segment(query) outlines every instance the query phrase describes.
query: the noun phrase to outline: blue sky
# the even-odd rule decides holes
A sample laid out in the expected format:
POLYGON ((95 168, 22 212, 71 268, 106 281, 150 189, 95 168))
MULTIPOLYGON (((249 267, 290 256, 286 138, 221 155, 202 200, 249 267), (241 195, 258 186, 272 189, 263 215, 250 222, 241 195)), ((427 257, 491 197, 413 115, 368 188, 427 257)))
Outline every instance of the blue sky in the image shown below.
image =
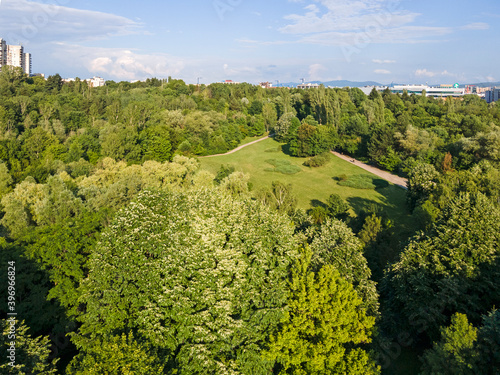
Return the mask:
POLYGON ((299 82, 302 77, 307 81, 343 79, 357 81, 373 80, 383 83, 468 83, 500 80, 498 26, 500 19, 500 2, 495 0, 195 0, 133 1, 129 0, 0 0, 0 36, 10 44, 22 43, 33 56, 33 71, 48 74, 60 73, 64 77, 90 77, 95 75, 114 80, 130 80, 170 76, 183 79, 189 83, 208 83, 229 79, 254 83, 262 81, 299 82))

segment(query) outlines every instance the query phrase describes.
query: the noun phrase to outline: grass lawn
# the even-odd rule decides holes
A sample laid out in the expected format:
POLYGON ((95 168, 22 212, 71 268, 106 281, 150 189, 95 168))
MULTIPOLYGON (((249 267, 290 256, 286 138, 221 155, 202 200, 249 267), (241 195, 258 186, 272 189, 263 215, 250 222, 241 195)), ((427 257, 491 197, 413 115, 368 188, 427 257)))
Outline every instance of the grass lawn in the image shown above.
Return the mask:
POLYGON ((289 156, 278 150, 281 144, 270 138, 247 147, 233 154, 208 158, 200 158, 201 168, 216 174, 222 164, 234 166, 237 171, 241 171, 250 175, 250 181, 253 185, 253 189, 269 188, 274 180, 292 185, 293 194, 298 198, 298 207, 308 209, 316 201, 326 202, 329 195, 334 193, 338 194, 348 202, 356 213, 363 209, 367 204, 375 203, 383 205, 385 213, 397 223, 404 224, 408 222, 408 217, 405 202, 405 190, 391 184, 383 188, 371 189, 360 189, 339 185, 335 177, 345 175, 349 177, 370 174, 362 169, 332 155, 331 161, 327 165, 316 168, 310 168, 303 165, 306 158, 298 158, 289 156), (281 161, 300 168, 300 172, 293 174, 284 174, 271 171, 274 167, 265 160, 281 161))

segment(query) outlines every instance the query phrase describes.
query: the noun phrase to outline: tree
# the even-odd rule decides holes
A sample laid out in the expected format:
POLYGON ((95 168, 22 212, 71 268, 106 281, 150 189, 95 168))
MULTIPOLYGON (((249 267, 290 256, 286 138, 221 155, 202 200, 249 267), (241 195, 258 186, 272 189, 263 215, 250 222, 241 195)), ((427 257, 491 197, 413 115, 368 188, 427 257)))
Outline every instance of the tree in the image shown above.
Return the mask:
POLYGON ((280 212, 289 214, 293 213, 297 204, 297 199, 292 193, 292 185, 290 184, 286 185, 278 181, 273 181, 272 185, 270 190, 260 192, 257 198, 261 203, 274 209, 280 212))
POLYGON ((141 144, 143 151, 144 156, 144 160, 155 160, 161 162, 170 161, 172 154, 172 147, 169 139, 170 135, 167 127, 162 125, 149 128, 144 132, 142 144, 141 144))
POLYGON ((274 104, 269 102, 264 104, 262 109, 262 113, 265 123, 266 128, 266 132, 269 132, 270 130, 274 130, 275 126, 277 122, 277 113, 276 108, 274 104))
POLYGON ((371 272, 366 259, 363 254, 362 244, 356 237, 352 231, 343 221, 336 220, 327 220, 318 228, 310 228, 307 234, 310 240, 310 244, 312 255, 310 267, 313 271, 317 272, 323 267, 327 265, 334 267, 340 273, 341 277, 353 285, 358 294, 362 299, 367 310, 370 315, 374 315, 378 314, 378 296, 374 282, 370 280, 371 272))
POLYGON ((297 242, 293 234, 294 228, 286 217, 274 213, 254 202, 242 202, 219 190, 202 190, 181 193, 144 191, 135 201, 120 211, 111 225, 102 233, 100 241, 91 257, 89 277, 82 283, 80 302, 86 306, 78 336, 73 339, 84 353, 91 353, 94 340, 104 340, 111 335, 134 332, 136 340, 164 352, 164 362, 181 373, 199 374, 239 372, 246 374, 268 374, 272 363, 261 358, 260 353, 266 342, 268 333, 277 327, 283 316, 283 309, 289 295, 286 281, 291 264, 296 255, 297 242))
POLYGON ((58 92, 62 88, 63 82, 62 83, 62 78, 59 74, 55 74, 48 77, 45 84, 45 88, 48 93, 58 92))
POLYGON ((13 182, 13 180, 5 163, 1 162, 0 163, 0 200, 5 194, 10 192, 11 190, 11 185, 13 182))
POLYGON ((292 296, 280 330, 271 337, 269 348, 264 354, 268 358, 276 361, 275 374, 378 374, 379 370, 370 356, 361 346, 371 341, 371 330, 376 319, 367 316, 360 299, 350 283, 341 277, 335 267, 327 264, 316 273, 310 269, 312 255, 310 250, 305 250, 293 270, 290 285, 292 296))
POLYGON ((40 336, 33 339, 28 332, 29 327, 25 325, 24 321, 20 322, 12 318, 6 320, 4 319, 0 320, 0 346, 3 352, 0 363, 0 369, 3 374, 27 375, 36 374, 45 375, 56 374, 56 370, 55 366, 58 360, 49 360, 50 352, 50 344, 48 336, 40 336), (13 359, 9 358, 10 354, 9 350, 11 346, 11 342, 15 342, 13 359), (12 337, 11 327, 13 324, 15 328, 15 338, 12 337), (11 364, 13 360, 14 365, 11 364))
POLYGON ((466 315, 457 313, 452 317, 450 326, 441 330, 441 341, 435 343, 432 349, 425 352, 423 359, 424 364, 423 368, 422 375, 442 374, 443 375, 473 375, 479 373, 474 371, 473 364, 473 356, 474 344, 477 338, 477 329, 472 326, 468 321, 466 315))
MULTIPOLYGON (((491 285, 496 285, 500 276, 498 265, 500 261, 500 212, 497 206, 482 194, 461 193, 444 208, 428 233, 417 236, 411 241, 402 254, 400 261, 392 266, 383 289, 392 296, 389 300, 390 309, 402 319, 400 329, 406 329, 417 337, 435 339, 439 327, 445 324, 454 312, 465 314, 474 322, 478 322, 483 313, 500 303, 500 293, 491 285)), ((396 319, 389 324, 397 329, 396 319)))
POLYGON ((131 333, 127 335, 123 334, 120 336, 113 336, 93 342, 85 354, 80 354, 70 363, 69 367, 65 372, 70 375, 88 375, 97 374, 120 375, 139 375, 162 374, 166 365, 161 363, 161 356, 145 344, 138 343, 131 333))
POLYGON ((350 208, 349 204, 337 194, 331 194, 328 199, 326 205, 330 217, 342 220, 346 220, 349 215, 350 208))
POLYGON ((407 193, 407 202, 411 211, 417 206, 426 200, 437 186, 437 181, 439 174, 433 166, 425 163, 418 163, 410 172, 407 185, 408 188, 407 193))

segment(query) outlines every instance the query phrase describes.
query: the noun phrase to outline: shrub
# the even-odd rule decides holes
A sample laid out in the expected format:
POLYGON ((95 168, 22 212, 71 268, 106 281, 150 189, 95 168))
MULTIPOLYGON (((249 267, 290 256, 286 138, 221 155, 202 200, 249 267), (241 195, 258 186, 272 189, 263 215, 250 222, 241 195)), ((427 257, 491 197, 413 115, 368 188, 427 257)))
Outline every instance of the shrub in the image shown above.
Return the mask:
POLYGON ((320 167, 327 164, 330 160, 330 154, 326 152, 315 156, 308 159, 303 163, 305 166, 312 167, 320 167))
POLYGON ((301 167, 291 164, 291 162, 287 160, 271 159, 267 159, 266 163, 270 164, 275 168, 269 168, 265 169, 265 171, 282 173, 283 174, 293 174, 297 173, 301 171, 301 167))

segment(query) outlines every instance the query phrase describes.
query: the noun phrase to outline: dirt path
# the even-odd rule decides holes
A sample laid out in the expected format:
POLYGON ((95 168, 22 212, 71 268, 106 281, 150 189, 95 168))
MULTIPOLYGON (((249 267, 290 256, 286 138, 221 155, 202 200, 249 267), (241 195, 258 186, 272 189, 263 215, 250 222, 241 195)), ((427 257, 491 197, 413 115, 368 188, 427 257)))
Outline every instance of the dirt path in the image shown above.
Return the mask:
POLYGON ((365 164, 348 156, 332 151, 333 154, 342 159, 348 161, 357 166, 363 169, 380 177, 385 180, 390 182, 407 190, 407 179, 392 174, 388 172, 365 164))
POLYGON ((271 136, 267 135, 269 136, 266 136, 256 140, 240 146, 234 149, 222 154, 218 154, 205 156, 200 156, 200 158, 206 158, 218 156, 227 155, 234 153, 246 147, 251 145, 269 138, 271 136))

